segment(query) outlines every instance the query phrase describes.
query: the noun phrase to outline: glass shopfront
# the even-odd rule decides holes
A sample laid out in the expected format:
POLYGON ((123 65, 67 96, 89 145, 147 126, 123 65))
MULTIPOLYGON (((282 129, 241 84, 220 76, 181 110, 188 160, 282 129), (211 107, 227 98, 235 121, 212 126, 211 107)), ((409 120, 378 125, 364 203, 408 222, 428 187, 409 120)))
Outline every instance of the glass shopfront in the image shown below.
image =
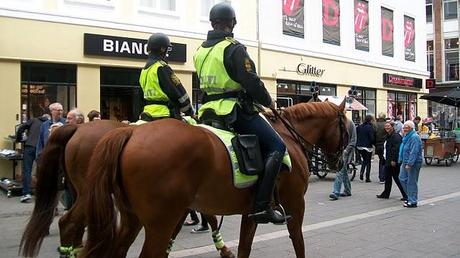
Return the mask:
POLYGON ((336 95, 336 85, 331 84, 308 82, 299 81, 277 80, 277 107, 286 107, 294 105, 303 102, 308 102, 312 97, 312 88, 314 84, 319 87, 319 95, 334 96, 336 95))
POLYGON ((352 120, 357 124, 359 124, 363 122, 366 115, 371 115, 375 117, 376 115, 376 90, 367 88, 359 87, 356 88, 358 95, 357 93, 356 100, 358 101, 368 108, 368 110, 352 111, 352 120))
POLYGON ((396 117, 398 115, 402 115, 403 121, 409 120, 413 120, 417 114, 417 94, 408 93, 404 92, 398 92, 388 91, 387 98, 387 117, 392 118, 396 117))
POLYGON ((125 121, 125 120, 133 122, 138 120, 139 115, 142 111, 143 107, 143 96, 142 90, 139 84, 140 69, 123 68, 105 67, 101 67, 100 71, 101 85, 101 115, 103 119, 107 119, 119 121, 125 121))
POLYGON ((49 113, 49 106, 51 103, 58 102, 62 104, 65 112, 76 106, 76 66, 72 65, 41 63, 23 62, 21 65, 21 121, 24 122, 31 118, 40 116, 46 113, 49 113))

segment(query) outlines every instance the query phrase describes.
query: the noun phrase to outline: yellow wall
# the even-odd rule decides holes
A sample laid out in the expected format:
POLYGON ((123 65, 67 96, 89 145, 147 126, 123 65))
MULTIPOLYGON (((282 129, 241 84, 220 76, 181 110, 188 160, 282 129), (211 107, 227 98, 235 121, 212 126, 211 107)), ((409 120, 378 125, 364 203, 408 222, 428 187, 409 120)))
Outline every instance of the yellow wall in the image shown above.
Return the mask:
MULTIPOLYGON (((21 114, 18 112, 21 110, 20 103, 20 65, 19 61, 0 61, 0 87, 1 91, 0 98, 0 103, 2 103, 2 108, 0 108, 0 149, 12 149, 12 143, 4 139, 6 136, 14 134, 14 126, 20 123, 21 119, 21 114)), ((12 162, 0 159, 0 177, 11 177, 12 170, 12 162)))
POLYGON ((86 115, 89 111, 93 110, 100 110, 100 71, 98 66, 79 65, 77 68, 77 88, 76 86, 77 94, 77 106, 80 111, 82 111, 87 120, 86 115))

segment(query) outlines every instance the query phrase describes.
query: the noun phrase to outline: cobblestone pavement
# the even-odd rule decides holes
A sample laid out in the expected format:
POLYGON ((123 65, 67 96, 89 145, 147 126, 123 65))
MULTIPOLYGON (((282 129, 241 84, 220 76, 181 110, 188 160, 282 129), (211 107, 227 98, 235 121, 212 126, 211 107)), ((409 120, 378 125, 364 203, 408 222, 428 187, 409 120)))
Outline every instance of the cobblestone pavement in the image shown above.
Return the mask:
MULTIPOLYGON (((303 229, 305 240, 307 257, 460 257, 460 190, 460 164, 455 164, 451 167, 437 166, 422 166, 419 182, 419 207, 415 209, 403 208, 398 189, 394 186, 389 200, 382 200, 375 197, 384 187, 378 183, 376 170, 377 160, 373 164, 371 183, 365 183, 355 179, 352 183, 353 196, 339 199, 338 201, 329 201, 328 196, 332 188, 332 184, 335 174, 330 174, 324 179, 319 179, 312 175, 306 197, 306 210, 303 229)), ((18 197, 8 198, 4 195, 0 195, 0 257, 17 257, 18 247, 23 228, 33 208, 33 204, 21 204, 18 197)), ((252 250, 251 257, 275 258, 280 257, 296 257, 285 226, 262 225, 258 228, 252 250)), ((190 234, 192 227, 184 227, 177 239, 172 257, 219 257, 214 249, 210 234, 190 234)), ((239 234, 240 216, 225 217, 221 232, 228 246, 236 253, 239 234)), ((58 257, 56 250, 59 240, 56 220, 50 230, 51 235, 44 240, 39 257, 47 258, 58 257)), ((129 251, 128 257, 137 257, 142 246, 143 234, 142 232, 129 251)))

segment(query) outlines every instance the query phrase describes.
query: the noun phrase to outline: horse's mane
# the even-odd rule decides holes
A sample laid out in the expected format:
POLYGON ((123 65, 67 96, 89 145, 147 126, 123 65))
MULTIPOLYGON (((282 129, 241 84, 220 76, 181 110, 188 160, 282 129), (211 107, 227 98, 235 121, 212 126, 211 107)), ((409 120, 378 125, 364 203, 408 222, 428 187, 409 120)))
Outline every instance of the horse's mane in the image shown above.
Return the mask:
POLYGON ((285 114, 294 119, 302 120, 308 118, 325 118, 333 116, 337 116, 337 112, 339 109, 339 107, 331 102, 327 101, 323 102, 316 102, 300 103, 289 107, 284 110, 285 114))

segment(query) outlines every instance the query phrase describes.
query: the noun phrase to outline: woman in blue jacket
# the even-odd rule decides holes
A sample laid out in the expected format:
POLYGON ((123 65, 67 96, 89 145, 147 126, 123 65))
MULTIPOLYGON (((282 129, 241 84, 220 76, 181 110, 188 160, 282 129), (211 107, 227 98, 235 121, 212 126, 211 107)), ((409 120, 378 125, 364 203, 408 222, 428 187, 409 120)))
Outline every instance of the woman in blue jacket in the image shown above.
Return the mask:
POLYGON ((418 182, 419 174, 423 159, 422 154, 422 144, 420 136, 416 133, 414 122, 409 120, 404 123, 403 128, 403 136, 402 142, 400 146, 399 157, 399 163, 401 163, 399 179, 403 188, 407 195, 407 201, 404 205, 404 207, 411 208, 417 207, 418 195, 418 182))

